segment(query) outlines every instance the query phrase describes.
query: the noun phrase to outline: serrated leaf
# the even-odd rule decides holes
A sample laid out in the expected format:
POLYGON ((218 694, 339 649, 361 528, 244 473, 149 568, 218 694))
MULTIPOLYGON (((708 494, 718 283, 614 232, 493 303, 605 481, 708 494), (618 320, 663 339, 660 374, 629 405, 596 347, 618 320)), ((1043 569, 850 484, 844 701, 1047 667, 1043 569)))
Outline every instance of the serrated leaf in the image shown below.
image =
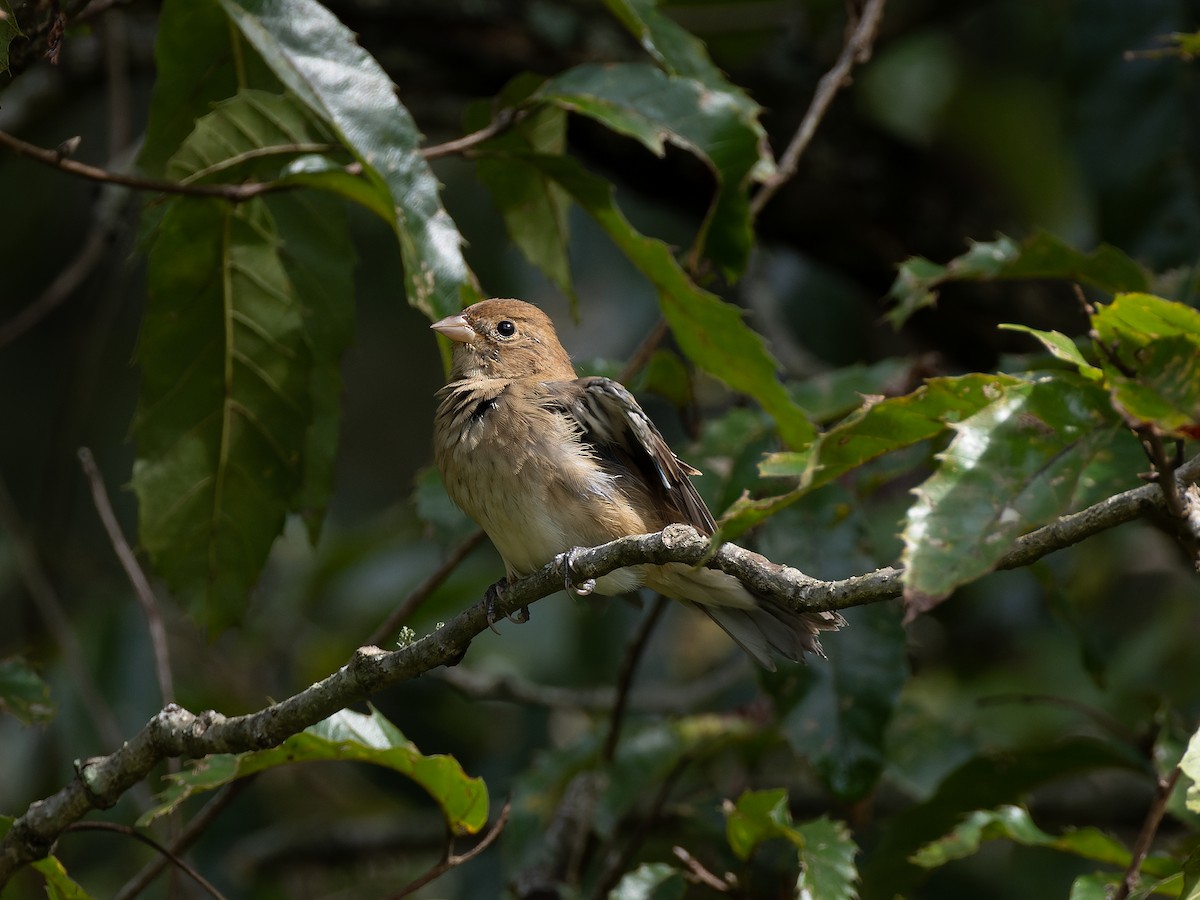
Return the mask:
POLYGON ((784 494, 765 498, 743 498, 726 510, 719 522, 721 540, 735 540, 740 534, 814 490, 838 478, 857 467, 886 454, 938 436, 951 424, 973 414, 1001 395, 1006 387, 1020 383, 1018 379, 1004 375, 974 374, 960 377, 931 379, 911 394, 881 400, 871 399, 842 422, 820 435, 804 450, 773 453, 764 457, 758 469, 764 477, 798 477, 798 487, 784 494))
MULTIPOLYGON (((977 810, 970 813, 948 833, 920 848, 912 857, 913 862, 925 868, 936 868, 949 862, 975 854, 986 841, 1002 839, 1030 847, 1042 847, 1072 854, 1089 860, 1124 868, 1132 861, 1130 851, 1122 842, 1098 829, 1089 827, 1068 830, 1060 836, 1049 835, 1034 823, 1028 811, 1018 806, 1006 805, 992 810, 977 810)), ((1173 874, 1178 865, 1167 857, 1146 857, 1140 870, 1144 875, 1162 877, 1173 874)))
POLYGON ((681 872, 675 867, 665 863, 646 863, 625 874, 617 885, 608 895, 608 900, 680 900, 686 892, 687 884, 681 872))
POLYGON ((369 714, 343 710, 291 737, 275 748, 238 754, 211 755, 192 762, 188 771, 165 776, 172 784, 163 792, 160 805, 143 814, 138 821, 138 826, 144 826, 175 809, 191 796, 220 787, 236 779, 272 768, 302 762, 347 761, 368 763, 388 768, 407 776, 423 787, 440 806, 450 829, 456 834, 476 834, 487 822, 489 797, 482 779, 468 777, 453 757, 442 755, 425 756, 380 712, 372 707, 369 714))
POLYGON ((0 0, 0 73, 7 71, 9 66, 9 46, 14 39, 23 36, 14 14, 9 0, 0 0))
POLYGON ((19 656, 0 660, 0 713, 8 713, 27 725, 46 722, 53 718, 55 712, 49 686, 19 656))
POLYGON ((822 817, 795 827, 802 840, 800 855, 802 873, 797 885, 797 897, 818 900, 852 900, 858 896, 856 888, 858 873, 854 861, 859 849, 852 839, 848 828, 841 822, 822 817))
POLYGON ((849 803, 860 799, 874 788, 884 767, 887 730, 908 675, 906 635, 894 611, 883 604, 847 611, 850 627, 844 630, 846 639, 827 648, 828 664, 795 671, 793 677, 805 682, 789 693, 798 694, 798 699, 780 711, 780 729, 799 757, 808 759, 834 795, 849 803))
POLYGON ((954 281, 982 281, 1000 279, 1061 279, 1085 283, 1110 294, 1126 291, 1146 290, 1151 280, 1146 270, 1115 247, 1103 243, 1089 254, 1078 251, 1056 237, 1045 232, 1037 232, 1020 243, 1002 234, 993 242, 970 242, 968 251, 943 266, 921 257, 910 258, 901 265, 888 295, 897 303, 886 316, 897 329, 915 312, 936 302, 939 288, 946 283, 954 281))
POLYGON ((714 197, 695 241, 694 253, 710 256, 728 278, 736 278, 744 270, 753 238, 748 192, 755 178, 769 163, 763 133, 757 121, 758 107, 748 108, 745 96, 728 85, 707 84, 695 78, 668 74, 649 64, 580 65, 548 80, 533 96, 534 101, 546 102, 591 118, 610 129, 638 140, 653 153, 662 156, 667 141, 693 154, 709 168, 717 184, 714 197))
POLYGON ((939 469, 916 491, 917 501, 909 510, 904 531, 905 597, 910 616, 934 607, 957 587, 990 571, 1019 535, 1073 509, 1089 486, 1083 476, 1091 461, 1113 453, 1110 447, 1122 429, 1103 389, 1075 375, 1064 375, 1010 386, 991 404, 954 426, 956 436, 941 458, 939 469))
POLYGON ((1045 331, 1018 324, 1000 324, 1001 329, 1026 333, 1037 339, 1056 358, 1077 366, 1079 373, 1090 380, 1096 381, 1103 377, 1103 371, 1088 363, 1076 342, 1066 335, 1056 331, 1045 331))
POLYGON ((1086 737, 1074 737, 1049 746, 1006 749, 977 756, 957 768, 945 778, 931 798, 893 816, 886 832, 869 857, 863 872, 863 900, 891 900, 896 896, 909 896, 926 871, 910 860, 919 848, 945 834, 969 812, 1017 802, 1028 792, 1045 783, 1101 769, 1116 768, 1152 777, 1146 762, 1131 748, 1086 737))
POLYGON ((777 365, 768 352, 761 337, 744 323, 742 311, 693 284, 663 242, 638 234, 614 204, 611 185, 584 170, 571 158, 531 154, 520 156, 558 182, 586 212, 594 218, 629 259, 657 288, 661 308, 681 349, 690 360, 734 389, 753 397, 776 422, 783 440, 790 446, 802 446, 812 439, 816 430, 794 403, 777 376, 777 365))
POLYGON ((481 296, 462 255, 462 237, 440 202, 437 180, 419 151, 420 135, 409 112, 398 100, 392 82, 377 61, 358 45, 352 32, 315 0, 219 0, 221 7, 274 74, 311 113, 323 121, 363 167, 366 178, 387 194, 393 211, 388 218, 401 246, 407 301, 432 319, 448 316, 481 296))
POLYGON ((142 390, 133 432, 139 446, 132 484, 140 504, 140 540, 169 584, 203 610, 210 628, 219 630, 239 618, 291 502, 303 484, 303 454, 312 420, 312 353, 305 339, 304 309, 284 267, 279 236, 268 203, 260 199, 235 206, 211 200, 175 202, 164 216, 148 258, 148 302, 138 352, 142 373, 142 390))

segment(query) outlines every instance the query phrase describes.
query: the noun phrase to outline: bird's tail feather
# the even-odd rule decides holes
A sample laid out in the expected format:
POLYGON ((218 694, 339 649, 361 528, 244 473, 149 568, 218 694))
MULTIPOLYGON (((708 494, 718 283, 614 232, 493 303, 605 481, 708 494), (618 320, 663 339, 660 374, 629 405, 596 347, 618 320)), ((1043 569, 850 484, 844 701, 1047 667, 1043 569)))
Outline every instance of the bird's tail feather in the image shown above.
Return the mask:
POLYGON ((767 670, 774 671, 776 667, 772 657, 773 651, 788 659, 802 662, 805 652, 825 657, 818 636, 821 631, 835 630, 845 624, 844 618, 836 612, 800 613, 771 598, 756 597, 757 605, 750 608, 693 604, 711 618, 748 654, 767 670))

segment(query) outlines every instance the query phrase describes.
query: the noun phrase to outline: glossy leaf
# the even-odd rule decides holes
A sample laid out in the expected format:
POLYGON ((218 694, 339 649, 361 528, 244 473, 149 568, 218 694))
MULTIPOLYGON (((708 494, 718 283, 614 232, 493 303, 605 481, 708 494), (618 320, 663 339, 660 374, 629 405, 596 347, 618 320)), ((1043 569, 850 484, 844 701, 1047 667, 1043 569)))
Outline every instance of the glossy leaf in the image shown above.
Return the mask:
POLYGON ((933 797, 893 816, 888 829, 870 856, 863 872, 863 900, 890 900, 896 895, 909 896, 926 871, 910 859, 921 847, 949 832, 968 812, 1019 802, 1027 792, 1045 783, 1094 771, 1115 768, 1151 776, 1144 760, 1131 748, 1086 737, 1074 737, 1049 746, 1007 749, 977 756, 960 766, 944 779, 933 797))
POLYGON ((7 713, 26 724, 44 723, 53 718, 55 712, 49 685, 44 681, 20 658, 0 659, 0 714, 7 713))
POLYGON ((0 73, 7 72, 9 64, 9 46, 14 39, 23 36, 14 14, 9 0, 0 0, 0 73))
POLYGON ((1038 340, 1056 358, 1075 365, 1081 375, 1093 381, 1100 380, 1103 376, 1103 371, 1089 363, 1075 341, 1066 335, 1056 331, 1044 331, 1017 324, 1001 324, 1001 329, 1027 333, 1038 340))
POLYGON ((876 786, 884 765, 887 730, 908 674, 906 636, 893 607, 879 604, 846 612, 850 625, 840 633, 838 641, 826 641, 827 664, 792 671, 791 676, 803 682, 794 692, 775 692, 777 701, 788 705, 780 711, 780 728, 799 758, 808 759, 827 786, 840 800, 852 802, 861 799, 876 786), (787 704, 787 693, 798 696, 793 703, 787 704))
POLYGON ((819 487, 876 458, 942 434, 948 426, 973 414, 1001 395, 1006 388, 1020 382, 1011 376, 977 374, 953 378, 932 378, 911 394, 879 400, 873 397, 843 421, 822 434, 805 450, 767 454, 759 466, 763 477, 798 477, 798 487, 784 494, 763 498, 743 498, 729 508, 719 521, 721 539, 730 540, 819 487))
POLYGON ((218 630, 239 618, 291 502, 303 484, 305 447, 314 412, 310 390, 314 357, 305 337, 305 310, 283 263, 280 236, 268 204, 260 199, 234 207, 219 201, 187 201, 174 203, 164 217, 149 255, 147 306, 139 350, 143 386, 133 432, 139 446, 132 483, 140 505, 140 538, 155 565, 171 586, 204 610, 209 627, 218 630))
MULTIPOLYGON (((1127 867, 1131 859, 1130 851, 1122 842, 1098 829, 1089 827, 1068 830, 1060 836, 1050 835, 1036 825, 1027 810, 1018 806, 1006 805, 993 810, 978 810, 967 815, 951 832, 924 846, 913 855, 913 862, 925 868, 935 868, 954 860, 974 855, 986 841, 1004 839, 1026 846, 1052 849, 1121 868, 1127 867)), ((1146 857, 1140 871, 1146 876, 1162 877, 1173 874, 1179 866, 1167 857, 1146 857)))
POLYGON ((363 167, 368 179, 387 194, 394 212, 388 219, 398 236, 404 268, 407 301, 433 319, 449 315, 480 296, 462 255, 462 237, 440 202, 437 180, 419 152, 420 135, 411 116, 397 98, 392 82, 376 60, 357 44, 354 34, 315 0, 218 0, 230 19, 274 74, 312 114, 320 118, 363 167))
POLYGON ((928 610, 944 599, 957 587, 990 571, 1019 535, 1075 508, 1090 488, 1084 474, 1089 464, 1112 454, 1111 446, 1122 429, 1103 389, 1084 379, 1064 376, 1007 386, 991 404, 953 427, 957 436, 942 455, 938 471, 917 490, 917 501, 909 510, 904 534, 905 598, 911 615, 928 610))
POLYGON ((716 183, 715 195, 695 243, 695 252, 710 256, 730 279, 744 271, 752 240, 748 190, 769 160, 764 157, 765 139, 757 120, 757 108, 748 110, 742 94, 692 78, 667 74, 650 64, 581 65, 547 81, 531 98, 591 117, 611 130, 636 139, 654 154, 663 155, 667 141, 697 156, 710 170, 716 183))
POLYGON ((858 896, 856 885, 858 874, 854 861, 859 849, 852 839, 848 828, 841 822, 822 817, 796 826, 796 831, 803 840, 800 853, 801 875, 797 885, 797 896, 836 900, 852 900, 858 896))
POLYGON ((693 284, 663 242, 638 234, 614 204, 610 185, 586 171, 570 158, 531 154, 519 156, 560 184, 604 229, 626 256, 657 288, 661 308, 683 353, 694 363, 733 388, 754 398, 774 419, 785 442, 792 447, 805 445, 816 432, 801 410, 795 405, 777 376, 777 365, 768 352, 761 337, 744 323, 742 311, 693 284))
POLYGON ((482 779, 468 777, 455 759, 444 755, 426 756, 374 707, 369 714, 344 710, 290 738, 277 747, 234 755, 228 754, 213 755, 192 762, 188 771, 166 776, 171 784, 163 793, 160 805, 141 816, 138 823, 141 827, 174 810, 189 797, 218 788, 236 779, 269 769, 302 762, 345 761, 368 763, 388 768, 407 776, 424 788, 441 808, 450 829, 456 834, 476 834, 488 821, 488 796, 482 779))
POLYGON ((901 265, 888 295, 897 303, 887 317, 898 328, 915 312, 936 302, 940 287, 947 282, 1054 278, 1084 283, 1111 294, 1126 291, 1145 290, 1149 284, 1149 275, 1141 266, 1116 248, 1105 244, 1088 253, 1081 253, 1047 232, 1037 232, 1020 243, 1002 234, 993 242, 971 242, 968 251, 943 266, 921 257, 912 258, 901 265))

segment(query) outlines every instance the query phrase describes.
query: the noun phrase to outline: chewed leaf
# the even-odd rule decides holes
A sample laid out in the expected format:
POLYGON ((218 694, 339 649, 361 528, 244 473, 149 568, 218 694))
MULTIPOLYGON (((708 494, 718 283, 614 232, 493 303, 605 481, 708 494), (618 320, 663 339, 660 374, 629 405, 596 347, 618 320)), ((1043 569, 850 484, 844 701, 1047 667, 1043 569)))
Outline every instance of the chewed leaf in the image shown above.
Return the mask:
POLYGON ((1083 476, 1088 463, 1109 453, 1122 425, 1110 406, 1106 392, 1091 382, 1072 376, 1008 386, 997 400, 954 427, 957 436, 943 455, 940 469, 917 490, 917 501, 909 511, 904 532, 905 596, 910 616, 929 609, 949 595, 955 588, 990 571, 1019 535, 1074 508, 1084 487, 1083 476))
POLYGON ((425 756, 389 721, 372 707, 370 715, 344 710, 290 738, 275 748, 238 754, 219 754, 194 761, 188 771, 167 776, 172 783, 162 796, 162 803, 142 816, 137 823, 142 826, 174 810, 186 799, 196 794, 215 789, 239 778, 275 767, 303 762, 336 761, 364 762, 389 768, 409 777, 422 786, 440 806, 448 825, 455 834, 476 834, 487 824, 488 798, 486 787, 481 779, 468 777, 455 759, 444 755, 425 756))

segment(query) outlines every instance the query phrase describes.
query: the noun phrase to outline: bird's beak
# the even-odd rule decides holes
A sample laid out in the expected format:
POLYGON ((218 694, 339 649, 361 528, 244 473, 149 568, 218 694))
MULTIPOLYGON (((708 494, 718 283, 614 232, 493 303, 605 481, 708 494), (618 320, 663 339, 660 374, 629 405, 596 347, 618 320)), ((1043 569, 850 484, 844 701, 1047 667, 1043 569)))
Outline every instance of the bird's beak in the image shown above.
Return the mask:
POLYGON ((476 333, 468 323, 464 315, 459 314, 444 318, 431 325, 432 329, 457 342, 468 343, 475 339, 476 333))

